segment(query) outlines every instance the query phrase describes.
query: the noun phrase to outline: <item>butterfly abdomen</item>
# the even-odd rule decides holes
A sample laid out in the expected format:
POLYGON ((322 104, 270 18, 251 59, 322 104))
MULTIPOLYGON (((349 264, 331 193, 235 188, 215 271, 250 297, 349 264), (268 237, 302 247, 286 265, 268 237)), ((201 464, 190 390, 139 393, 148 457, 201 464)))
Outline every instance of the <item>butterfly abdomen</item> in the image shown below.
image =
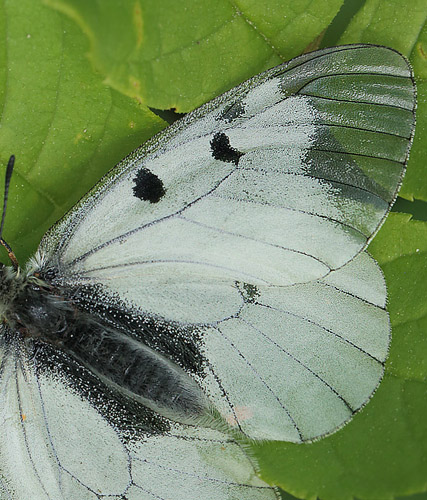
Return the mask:
POLYGON ((166 416, 170 415, 181 421, 192 421, 209 413, 210 406, 204 393, 193 379, 177 364, 134 337, 127 325, 112 325, 81 308, 81 304, 65 293, 60 286, 53 286, 50 277, 44 281, 38 273, 23 275, 18 274, 9 275, 1 281, 3 288, 7 289, 5 296, 9 298, 3 315, 10 326, 24 337, 37 339, 60 349, 87 368, 105 384, 126 397, 133 399, 166 416))
POLYGON ((166 416, 171 415, 182 421, 192 421, 196 418, 205 414, 209 409, 209 405, 204 394, 196 383, 179 366, 134 338, 131 333, 124 328, 116 328, 84 312, 78 312, 77 316, 70 322, 66 332, 62 336, 62 346, 70 355, 89 369, 105 383, 125 396, 136 400, 166 416))

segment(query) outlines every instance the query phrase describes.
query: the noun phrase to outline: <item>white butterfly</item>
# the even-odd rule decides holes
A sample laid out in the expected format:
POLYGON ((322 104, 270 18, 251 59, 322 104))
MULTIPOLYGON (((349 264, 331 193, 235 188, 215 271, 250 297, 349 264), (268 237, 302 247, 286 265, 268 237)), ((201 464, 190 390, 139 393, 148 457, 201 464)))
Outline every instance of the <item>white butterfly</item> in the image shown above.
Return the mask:
POLYGON ((380 268, 364 250, 390 210, 400 184, 414 132, 415 88, 408 62, 394 50, 376 46, 354 45, 325 49, 305 55, 258 75, 184 117, 127 157, 96 185, 64 218, 48 231, 25 272, 3 267, 1 315, 7 320, 1 335, 1 388, 0 489, 4 498, 71 499, 114 498, 175 500, 274 499, 277 494, 254 475, 254 465, 228 433, 227 427, 238 429, 251 438, 303 442, 335 431, 366 403, 381 380, 389 342, 389 319, 385 309, 386 289, 380 268))

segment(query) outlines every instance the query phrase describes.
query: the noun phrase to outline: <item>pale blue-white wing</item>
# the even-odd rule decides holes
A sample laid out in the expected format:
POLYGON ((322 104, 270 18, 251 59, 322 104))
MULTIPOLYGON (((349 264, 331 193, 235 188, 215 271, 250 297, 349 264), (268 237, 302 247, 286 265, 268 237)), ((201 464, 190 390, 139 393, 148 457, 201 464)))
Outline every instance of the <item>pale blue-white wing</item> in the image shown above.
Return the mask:
POLYGON ((132 267, 132 271, 154 280, 168 274, 191 282, 194 276, 212 278, 214 282, 239 280, 261 285, 284 285, 316 279, 345 264, 364 248, 383 220, 396 194, 404 169, 414 128, 415 91, 408 62, 397 52, 383 47, 356 45, 323 50, 305 55, 251 79, 186 116, 127 157, 58 225, 47 235, 41 247, 49 253, 54 252, 68 274, 79 273, 98 282, 119 269, 118 278, 110 285, 122 292, 122 269, 132 267))
POLYGON ((286 287, 254 287, 240 282, 238 286, 243 298, 241 308, 231 316, 204 328, 201 349, 208 363, 200 383, 227 421, 253 438, 265 438, 298 442, 312 440, 334 431, 348 421, 370 398, 382 377, 390 339, 389 317, 386 311, 386 286, 379 267, 367 253, 363 252, 346 266, 329 274, 328 278, 286 287))
MULTIPOLYGON (((243 498, 250 500, 277 500, 276 492, 256 476, 253 461, 249 459, 236 442, 218 431, 188 427, 153 416, 153 421, 140 420, 134 427, 120 429, 120 413, 114 426, 95 407, 99 403, 86 398, 76 386, 72 386, 66 376, 55 368, 53 360, 51 369, 41 370, 29 360, 24 345, 10 339, 8 331, 9 341, 2 345, 0 400, 0 418, 2 429, 0 436, 0 498, 15 500, 34 498, 41 500, 95 500, 100 498, 143 500, 231 500, 243 498)), ((86 384, 81 380, 80 388, 86 384)))
MULTIPOLYGON (((45 268, 55 267, 55 283, 73 287, 102 285, 104 295, 98 300, 113 308, 119 299, 128 313, 182 326, 201 359, 202 371, 190 372, 229 422, 238 424, 248 436, 301 441, 313 439, 336 429, 367 401, 381 378, 389 337, 388 318, 385 309, 385 288, 381 273, 362 251, 383 220, 396 196, 412 139, 414 124, 415 92, 411 71, 405 59, 393 50, 381 47, 355 45, 322 50, 299 58, 252 79, 192 113, 125 159, 43 239, 40 250, 45 268)), ((178 343, 176 362, 185 368, 186 343, 178 343)))
MULTIPOLYGON (((239 299, 232 301, 224 294, 220 303, 213 302, 210 308, 229 308, 228 314, 197 324, 183 320, 169 324, 161 319, 151 335, 143 334, 138 337, 143 344, 154 347, 161 355, 170 356, 196 381, 225 421, 251 438, 284 440, 296 442, 310 441, 332 432, 349 420, 370 398, 382 377, 390 339, 389 318, 386 309, 386 286, 380 267, 366 252, 362 252, 348 264, 319 280, 280 287, 256 285, 246 282, 235 282, 229 287, 239 299)), ((132 318, 144 317, 143 313, 128 303, 118 303, 115 297, 101 294, 88 288, 93 311, 102 316, 109 311, 112 318, 121 307, 132 318)), ((175 392, 178 401, 183 395, 181 387, 186 387, 185 398, 200 400, 199 391, 177 380, 175 392)), ((135 320, 142 330, 150 330, 150 322, 135 320)), ((205 407, 199 415, 212 416, 211 408, 205 407)), ((156 286, 167 286, 167 277, 156 286)), ((206 418, 205 423, 215 426, 215 422, 206 418)), ((194 295, 195 308, 199 303, 194 295)), ((181 293, 187 293, 183 284, 181 293)))
MULTIPOLYGON (((200 400, 198 385, 225 421, 239 429, 252 438, 285 440, 297 442, 312 440, 335 430, 349 420, 367 401, 375 390, 382 376, 390 338, 389 318, 386 309, 386 289, 384 279, 378 265, 366 252, 362 252, 348 264, 319 280, 286 286, 258 286, 245 282, 235 282, 232 286, 239 298, 232 313, 203 324, 175 323, 161 327, 166 321, 158 319, 158 326, 147 336, 134 332, 142 344, 156 349, 160 356, 168 356, 184 369, 176 383, 175 394, 178 402, 184 394, 186 400, 200 400), (183 378, 185 373, 198 383, 194 387, 183 378)), ((120 310, 134 320, 143 332, 151 329, 142 312, 94 289, 86 290, 95 313, 102 316, 110 310, 110 319, 120 310)), ((209 417, 213 413, 207 405, 198 416, 205 415, 206 419, 196 420, 200 424, 217 425, 209 417)), ((154 387, 164 385, 161 379, 151 381, 154 387)), ((173 385, 169 389, 174 400, 173 385)), ((161 288, 167 282, 159 282, 161 288)))

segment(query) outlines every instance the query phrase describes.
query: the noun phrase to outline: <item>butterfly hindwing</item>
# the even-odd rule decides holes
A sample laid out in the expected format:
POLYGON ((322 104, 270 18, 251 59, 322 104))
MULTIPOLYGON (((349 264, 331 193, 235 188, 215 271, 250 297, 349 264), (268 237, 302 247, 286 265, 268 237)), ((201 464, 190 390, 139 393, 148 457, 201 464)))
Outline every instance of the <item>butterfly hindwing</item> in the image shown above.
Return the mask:
MULTIPOLYGON (((151 414, 152 420, 141 418, 138 425, 128 426, 123 417, 123 410, 119 411, 116 420, 112 421, 112 407, 103 407, 93 387, 89 390, 90 397, 83 397, 77 385, 86 385, 88 380, 72 381, 64 370, 59 370, 57 364, 51 363, 40 369, 42 353, 33 351, 33 358, 25 356, 23 346, 11 337, 1 345, 1 353, 9 352, 2 360, 1 397, 0 411, 3 423, 0 441, 0 498, 9 499, 36 498, 40 500, 94 500, 103 498, 149 500, 186 500, 196 497, 201 500, 233 500, 237 498, 252 500, 277 500, 277 493, 256 476, 254 463, 234 440, 218 431, 181 425, 151 414)), ((27 345, 28 353, 35 347, 31 342, 27 345)))
POLYGON ((253 438, 266 438, 298 442, 312 440, 334 430, 350 419, 367 401, 377 386, 382 376, 390 338, 389 318, 385 308, 386 289, 382 274, 374 260, 364 252, 347 266, 331 273, 326 279, 285 287, 258 287, 248 292, 247 284, 241 285, 243 304, 237 314, 205 328, 202 352, 210 362, 201 384, 229 422, 253 438), (366 272, 375 285, 366 289, 366 272))

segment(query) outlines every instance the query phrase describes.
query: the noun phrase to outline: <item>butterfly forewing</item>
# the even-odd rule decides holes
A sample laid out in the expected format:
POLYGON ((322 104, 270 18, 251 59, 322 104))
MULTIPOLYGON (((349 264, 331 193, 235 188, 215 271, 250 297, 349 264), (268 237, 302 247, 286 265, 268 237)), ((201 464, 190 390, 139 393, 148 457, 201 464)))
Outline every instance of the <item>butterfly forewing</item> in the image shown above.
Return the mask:
POLYGON ((157 267, 185 268, 190 276, 195 270, 184 265, 188 260, 203 267, 218 266, 228 279, 230 273, 238 279, 251 274, 252 279, 280 285, 317 278, 342 265, 358 253, 381 222, 395 196, 404 167, 413 131, 415 99, 410 69, 402 57, 391 49, 369 46, 346 46, 313 53, 258 76, 192 113, 131 155, 89 198, 64 221, 68 239, 61 238, 62 262, 79 271, 88 272, 107 263, 128 265, 132 259, 144 266, 154 262, 157 267), (165 193, 154 202, 137 197, 136 173, 144 168, 161 182, 165 193), (265 262, 276 262, 274 280, 265 262), (235 253, 239 254, 239 264, 229 260, 235 253), (134 246, 148 245, 135 255, 134 246), (252 248, 250 252, 242 253, 242 246, 252 248), (306 234, 316 234, 314 241, 306 234), (169 234, 166 245, 163 234, 169 234))

